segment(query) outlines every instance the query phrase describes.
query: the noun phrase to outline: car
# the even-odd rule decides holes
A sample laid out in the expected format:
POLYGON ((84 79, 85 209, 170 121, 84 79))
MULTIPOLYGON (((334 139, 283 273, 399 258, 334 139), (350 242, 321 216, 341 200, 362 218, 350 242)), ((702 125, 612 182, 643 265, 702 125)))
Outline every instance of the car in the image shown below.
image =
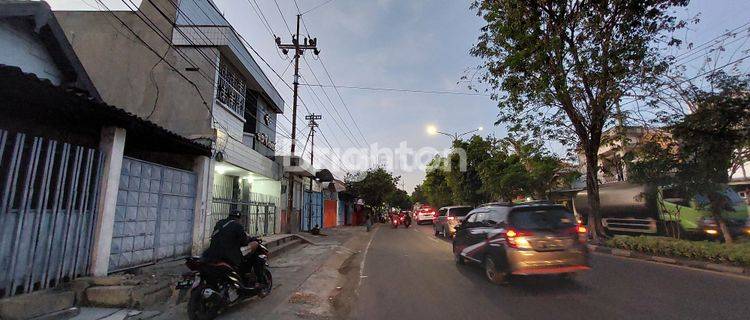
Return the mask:
POLYGON ((433 225, 435 236, 442 235, 451 239, 455 234, 455 228, 460 222, 474 207, 468 206, 450 206, 448 207, 444 207, 439 209, 435 218, 433 225))
POLYGON ((498 205, 481 207, 472 210, 458 227, 452 244, 454 258, 459 265, 468 262, 480 263, 484 268, 486 277, 493 283, 507 283, 512 275, 532 275, 555 274, 571 278, 578 272, 590 269, 588 250, 586 244, 586 228, 577 222, 572 212, 560 205, 527 205, 505 206, 498 205))
POLYGON ((428 207, 423 207, 416 211, 416 218, 415 218, 417 225, 422 224, 426 222, 428 223, 432 223, 436 213, 434 208, 428 207))

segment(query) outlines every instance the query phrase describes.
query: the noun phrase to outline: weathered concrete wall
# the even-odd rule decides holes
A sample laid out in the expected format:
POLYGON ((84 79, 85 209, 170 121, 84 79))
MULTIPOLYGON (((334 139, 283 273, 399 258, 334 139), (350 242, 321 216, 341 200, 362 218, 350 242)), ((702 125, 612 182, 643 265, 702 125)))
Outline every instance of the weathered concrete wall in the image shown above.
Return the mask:
POLYGON ((24 19, 0 19, 0 64, 15 66, 21 68, 24 72, 36 74, 40 78, 47 79, 57 86, 61 83, 62 76, 60 71, 37 34, 32 31, 33 26, 28 25, 28 21, 24 19))
MULTIPOLYGON (((141 8, 140 14, 156 24, 166 42, 132 11, 108 12, 54 12, 67 37, 105 102, 122 108, 141 117, 146 118, 170 130, 187 137, 212 136, 210 109, 214 94, 215 74, 214 67, 218 62, 218 51, 214 48, 179 48, 190 62, 178 54, 167 41, 171 41, 172 28, 170 23, 146 1, 141 8), (155 53, 145 45, 116 19, 113 14, 129 26, 155 53), (196 85, 184 79, 165 62, 169 62, 196 85), (197 66, 197 71, 185 70, 197 66), (165 60, 160 62, 162 54, 165 60)), ((174 19, 175 8, 165 0, 155 2, 170 19, 174 19)))

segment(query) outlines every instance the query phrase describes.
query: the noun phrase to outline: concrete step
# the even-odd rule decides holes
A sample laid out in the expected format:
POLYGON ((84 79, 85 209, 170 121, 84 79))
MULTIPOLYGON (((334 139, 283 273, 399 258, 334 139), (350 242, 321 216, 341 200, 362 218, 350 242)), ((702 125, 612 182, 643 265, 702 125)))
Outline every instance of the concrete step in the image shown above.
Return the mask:
POLYGON ((2 299, 0 299, 0 319, 7 320, 18 320, 35 318, 43 315, 56 313, 73 307, 75 302, 75 295, 73 291, 44 290, 2 299))
POLYGON ((275 246, 269 249, 269 259, 273 259, 294 248, 301 245, 307 243, 300 239, 295 239, 275 246))

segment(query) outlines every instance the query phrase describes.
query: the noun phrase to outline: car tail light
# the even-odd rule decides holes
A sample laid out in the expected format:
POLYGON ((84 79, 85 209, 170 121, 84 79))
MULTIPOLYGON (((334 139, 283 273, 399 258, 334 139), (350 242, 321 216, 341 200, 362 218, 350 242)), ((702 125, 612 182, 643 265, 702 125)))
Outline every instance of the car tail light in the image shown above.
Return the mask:
POLYGON ((528 249, 532 248, 527 238, 528 236, 532 236, 533 234, 532 232, 528 231, 512 229, 508 229, 505 233, 505 238, 507 243, 509 247, 513 248, 528 249))
POLYGON ((587 229, 586 227, 582 225, 579 225, 574 228, 576 233, 578 234, 578 239, 580 243, 586 243, 588 230, 587 229))

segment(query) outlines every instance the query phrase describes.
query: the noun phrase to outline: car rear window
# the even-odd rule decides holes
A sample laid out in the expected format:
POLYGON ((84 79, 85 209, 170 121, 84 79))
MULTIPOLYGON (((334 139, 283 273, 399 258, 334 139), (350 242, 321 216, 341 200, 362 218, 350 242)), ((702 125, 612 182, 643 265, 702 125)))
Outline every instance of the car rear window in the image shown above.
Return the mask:
POLYGON ((575 226, 576 221, 572 213, 560 208, 527 208, 529 209, 513 210, 510 219, 512 227, 528 230, 552 230, 568 228, 574 226, 575 226))
POLYGON ((450 216, 459 217, 461 217, 466 215, 474 208, 468 207, 460 207, 458 208, 454 208, 450 209, 449 214, 450 212, 450 216))

